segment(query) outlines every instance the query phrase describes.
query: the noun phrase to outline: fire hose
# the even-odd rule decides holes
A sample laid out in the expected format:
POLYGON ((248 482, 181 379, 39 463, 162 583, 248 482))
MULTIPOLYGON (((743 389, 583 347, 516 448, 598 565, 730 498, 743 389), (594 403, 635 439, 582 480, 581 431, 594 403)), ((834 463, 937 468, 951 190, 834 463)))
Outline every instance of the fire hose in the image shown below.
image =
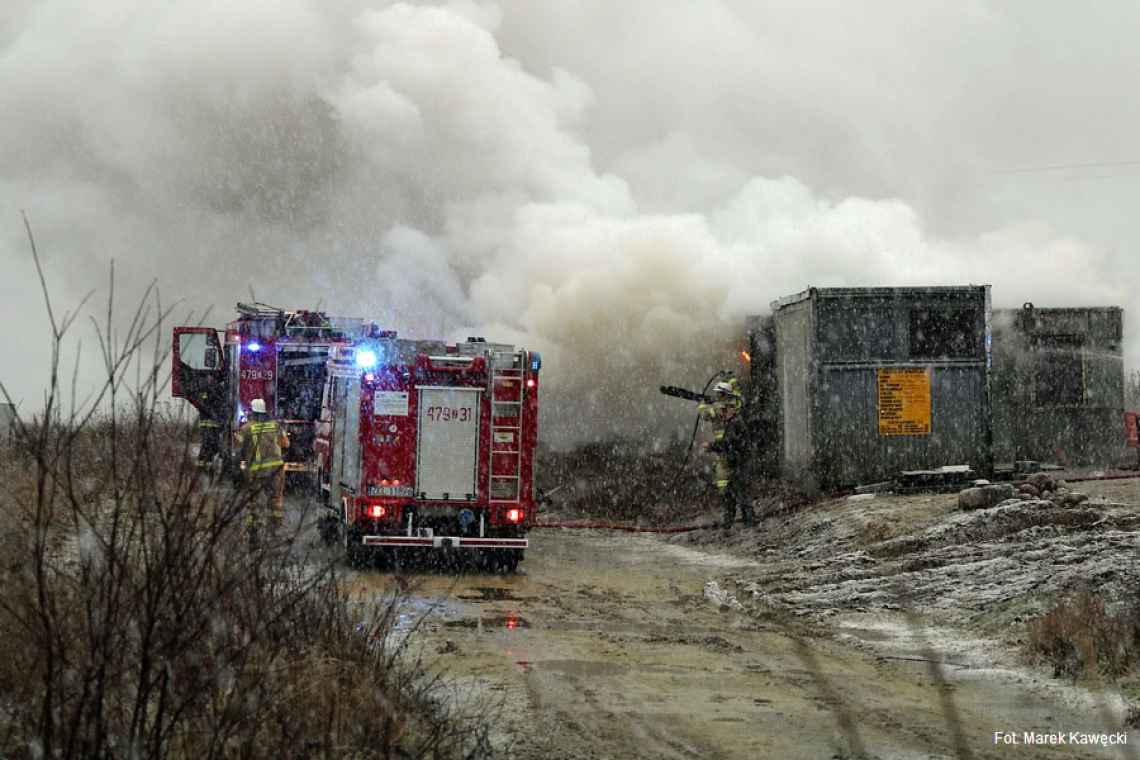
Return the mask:
MULTIPOLYGON (((673 479, 670 484, 669 489, 670 492, 675 491, 678 482, 689 462, 699 427, 700 421, 700 411, 698 410, 694 423, 690 439, 685 456, 673 479)), ((707 395, 709 388, 717 379, 732 374, 725 370, 719 370, 709 378, 701 392, 702 397, 707 395)))
POLYGON ((672 534, 689 532, 720 527, 720 523, 709 523, 687 526, 661 527, 643 527, 616 523, 596 522, 555 522, 551 523, 544 522, 534 524, 532 528, 590 529, 615 530, 636 533, 649 533, 672 534))

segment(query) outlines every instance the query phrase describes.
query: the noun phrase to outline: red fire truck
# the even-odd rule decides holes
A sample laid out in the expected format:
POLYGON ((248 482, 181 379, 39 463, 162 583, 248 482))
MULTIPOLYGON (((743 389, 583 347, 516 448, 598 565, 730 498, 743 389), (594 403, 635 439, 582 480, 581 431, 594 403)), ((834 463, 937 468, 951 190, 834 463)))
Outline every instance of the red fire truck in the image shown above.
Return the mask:
POLYGON ((473 550, 493 569, 514 571, 529 543, 525 534, 535 519, 535 450, 537 442, 540 354, 474 337, 461 344, 400 339, 392 332, 332 349, 316 444, 322 500, 328 511, 321 522, 321 532, 329 542, 341 536, 349 563, 358 564, 375 551, 396 564, 412 555, 432 551, 473 550))
POLYGON ((199 412, 209 434, 217 436, 223 463, 231 465, 232 432, 245 420, 252 399, 264 398, 268 411, 287 427, 292 445, 286 450, 286 472, 316 472, 313 448, 316 421, 319 415, 330 350, 334 347, 348 345, 376 328, 360 319, 330 317, 319 311, 277 309, 260 304, 237 304, 238 318, 227 325, 223 333, 211 327, 175 327, 173 333, 172 396, 188 400, 199 412))

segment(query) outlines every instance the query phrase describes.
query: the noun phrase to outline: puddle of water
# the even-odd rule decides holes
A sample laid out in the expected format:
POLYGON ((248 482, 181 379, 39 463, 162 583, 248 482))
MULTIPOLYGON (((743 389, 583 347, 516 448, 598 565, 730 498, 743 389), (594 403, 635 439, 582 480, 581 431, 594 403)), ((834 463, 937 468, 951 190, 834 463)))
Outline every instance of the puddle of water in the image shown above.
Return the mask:
POLYGON ((526 618, 512 614, 484 616, 477 618, 464 618, 456 620, 444 621, 443 626, 449 628, 461 628, 474 630, 497 629, 513 630, 530 628, 531 624, 526 618))
MULTIPOLYGON (((422 622, 426 622, 433 618, 450 618, 462 613, 462 606, 449 599, 442 597, 435 598, 418 596, 409 596, 401 602, 398 610, 394 627, 397 632, 406 632, 422 622)), ((361 606, 367 606, 362 601, 361 606)))

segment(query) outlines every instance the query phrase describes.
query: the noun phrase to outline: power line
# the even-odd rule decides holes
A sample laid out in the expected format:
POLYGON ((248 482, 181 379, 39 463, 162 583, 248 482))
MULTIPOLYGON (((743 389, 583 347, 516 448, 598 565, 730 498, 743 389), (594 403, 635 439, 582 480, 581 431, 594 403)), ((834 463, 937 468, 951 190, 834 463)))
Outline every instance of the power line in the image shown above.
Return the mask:
POLYGON ((993 172, 995 174, 1008 174, 1033 173, 1079 169, 1124 167, 1131 166, 1140 166, 1140 160, 1128 160, 1124 161, 1048 165, 1033 167, 1026 167, 1007 169, 1000 169, 993 172))

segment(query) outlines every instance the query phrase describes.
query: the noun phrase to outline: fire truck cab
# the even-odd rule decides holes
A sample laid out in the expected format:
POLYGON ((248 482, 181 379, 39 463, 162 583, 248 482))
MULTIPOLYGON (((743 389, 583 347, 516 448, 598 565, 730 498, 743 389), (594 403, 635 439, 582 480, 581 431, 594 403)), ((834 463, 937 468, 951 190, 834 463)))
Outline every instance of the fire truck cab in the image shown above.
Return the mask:
POLYGON ((260 304, 237 304, 238 317, 222 331, 209 327, 175 327, 173 337, 172 396, 184 398, 198 410, 203 422, 221 430, 220 441, 224 464, 230 464, 232 433, 245 420, 252 401, 261 397, 266 403, 268 411, 286 427, 292 443, 286 451, 286 472, 314 473, 316 469, 313 446, 330 351, 367 335, 374 327, 360 319, 330 317, 322 311, 282 310, 260 304))
POLYGON ((540 354, 474 337, 461 344, 400 339, 392 331, 348 346, 337 346, 331 353, 315 447, 319 470, 321 498, 327 510, 320 531, 329 542, 341 536, 349 563, 357 564, 374 551, 398 562, 413 552, 475 550, 492 568, 513 572, 529 544, 525 534, 535 519, 535 450, 537 443, 540 354))

